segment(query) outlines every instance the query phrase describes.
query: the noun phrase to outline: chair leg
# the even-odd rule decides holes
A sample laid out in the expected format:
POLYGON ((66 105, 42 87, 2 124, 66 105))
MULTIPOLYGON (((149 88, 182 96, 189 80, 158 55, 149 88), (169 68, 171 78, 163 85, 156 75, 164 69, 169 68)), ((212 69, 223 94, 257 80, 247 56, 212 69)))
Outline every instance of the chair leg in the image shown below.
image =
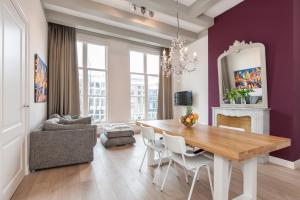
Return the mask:
POLYGON ((187 185, 189 182, 186 168, 184 166, 184 172, 187 185))
POLYGON ((228 191, 230 187, 232 173, 233 165, 232 160, 229 165, 229 171, 228 175, 229 173, 228 184, 228 191))
POLYGON ((159 171, 161 164, 162 159, 160 153, 158 153, 159 157, 159 162, 157 167, 155 171, 155 175, 152 182, 154 184, 156 179, 159 172, 159 171))
POLYGON ((144 153, 142 161, 139 168, 139 170, 140 172, 143 165, 145 159, 148 149, 149 148, 146 148, 145 153, 144 153))
POLYGON ((170 160, 168 166, 164 179, 161 187, 161 191, 163 191, 164 186, 169 170, 169 169, 172 163, 172 160, 170 160))
POLYGON ((191 199, 192 195, 192 194, 194 187, 197 177, 199 170, 199 168, 197 168, 195 172, 195 173, 192 183, 189 194, 188 199, 189 200, 191 199))
POLYGON ((213 198, 214 191, 211 177, 211 173, 210 170, 209 165, 206 165, 207 170, 208 174, 209 182, 212 195, 213 198))

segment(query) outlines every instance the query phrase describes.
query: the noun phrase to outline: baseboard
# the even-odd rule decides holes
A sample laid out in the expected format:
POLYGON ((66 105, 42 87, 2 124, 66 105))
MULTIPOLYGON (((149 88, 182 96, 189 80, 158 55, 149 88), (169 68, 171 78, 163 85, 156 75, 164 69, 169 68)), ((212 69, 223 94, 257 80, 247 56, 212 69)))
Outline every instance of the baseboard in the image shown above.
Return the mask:
POLYGON ((296 161, 293 162, 291 161, 286 160, 279 158, 271 156, 269 156, 269 162, 274 164, 278 165, 292 169, 295 169, 300 168, 300 159, 296 161))
POLYGON ((300 168, 300 159, 294 162, 295 168, 296 169, 300 168))

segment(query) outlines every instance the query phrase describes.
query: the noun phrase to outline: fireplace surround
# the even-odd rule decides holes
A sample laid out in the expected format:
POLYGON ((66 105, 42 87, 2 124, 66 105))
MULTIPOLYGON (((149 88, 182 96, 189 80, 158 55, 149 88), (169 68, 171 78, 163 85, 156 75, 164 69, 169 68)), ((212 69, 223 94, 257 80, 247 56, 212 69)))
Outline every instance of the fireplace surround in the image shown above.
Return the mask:
MULTIPOLYGON (((213 107, 212 110, 212 125, 217 127, 222 126, 224 126, 236 128, 241 128, 247 131, 259 134, 268 135, 269 135, 269 124, 270 109, 266 108, 238 108, 218 107, 213 107)), ((268 161, 268 156, 263 156, 258 160, 263 163, 264 163, 268 161)))

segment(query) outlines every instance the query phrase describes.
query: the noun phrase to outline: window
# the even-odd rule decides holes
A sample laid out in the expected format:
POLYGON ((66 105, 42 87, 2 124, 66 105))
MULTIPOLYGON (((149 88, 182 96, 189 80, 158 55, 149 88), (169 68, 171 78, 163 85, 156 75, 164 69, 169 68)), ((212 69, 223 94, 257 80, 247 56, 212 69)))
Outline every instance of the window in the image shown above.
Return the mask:
POLYGON ((158 98, 159 76, 159 57, 158 53, 156 54, 151 54, 146 52, 130 51, 130 68, 131 76, 130 74, 131 82, 131 120, 150 119, 156 119, 157 113, 158 98))
POLYGON ((80 109, 82 115, 87 115, 91 116, 94 123, 104 122, 107 118, 106 113, 107 108, 106 104, 107 100, 106 84, 107 70, 107 57, 106 53, 108 48, 104 45, 96 43, 83 41, 79 40, 81 41, 77 41, 77 56, 79 75, 80 101, 80 109))

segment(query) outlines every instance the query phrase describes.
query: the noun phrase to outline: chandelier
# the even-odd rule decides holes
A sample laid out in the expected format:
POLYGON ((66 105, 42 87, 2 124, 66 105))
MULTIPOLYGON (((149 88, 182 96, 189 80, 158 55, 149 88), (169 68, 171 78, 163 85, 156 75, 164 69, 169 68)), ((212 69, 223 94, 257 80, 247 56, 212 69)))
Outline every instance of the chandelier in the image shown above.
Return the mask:
POLYGON ((181 75, 185 72, 192 72, 196 70, 199 66, 199 64, 196 52, 194 52, 192 57, 191 58, 188 54, 188 49, 185 47, 184 49, 185 40, 179 36, 179 29, 180 31, 179 22, 179 0, 177 0, 177 37, 173 39, 171 45, 169 54, 168 56, 166 52, 164 49, 161 59, 161 64, 163 68, 163 71, 164 75, 168 77, 172 74, 181 75))

